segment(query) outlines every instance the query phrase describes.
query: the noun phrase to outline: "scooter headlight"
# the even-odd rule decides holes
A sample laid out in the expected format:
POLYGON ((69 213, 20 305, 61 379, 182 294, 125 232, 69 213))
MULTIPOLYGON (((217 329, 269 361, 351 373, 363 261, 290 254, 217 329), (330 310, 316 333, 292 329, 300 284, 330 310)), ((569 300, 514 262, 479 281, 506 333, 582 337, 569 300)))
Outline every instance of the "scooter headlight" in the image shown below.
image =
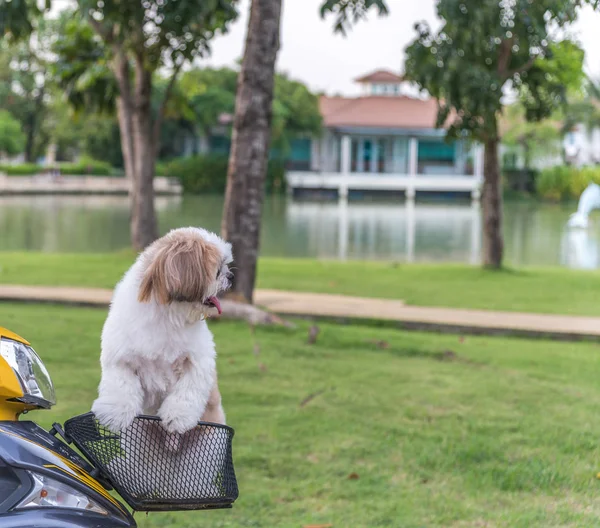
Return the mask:
POLYGON ((56 403, 55 391, 49 374, 41 360, 32 347, 23 343, 2 337, 0 340, 0 354, 12 369, 20 383, 23 390, 23 397, 17 399, 26 403, 37 405, 44 408, 48 408, 56 403))
POLYGON ((15 509, 36 508, 42 507, 69 508, 96 512, 104 515, 108 515, 107 510, 98 504, 92 499, 79 491, 64 483, 46 476, 32 472, 28 472, 32 478, 34 486, 30 493, 15 507, 15 509))

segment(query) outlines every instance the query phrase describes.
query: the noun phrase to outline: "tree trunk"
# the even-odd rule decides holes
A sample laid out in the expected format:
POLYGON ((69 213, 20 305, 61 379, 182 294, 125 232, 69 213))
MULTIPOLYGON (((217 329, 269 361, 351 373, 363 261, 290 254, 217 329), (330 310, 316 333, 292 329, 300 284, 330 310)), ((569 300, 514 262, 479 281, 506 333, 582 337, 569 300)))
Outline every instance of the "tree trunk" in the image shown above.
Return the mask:
POLYGON ((29 118, 29 122, 27 128, 27 134, 24 155, 25 162, 30 163, 35 162, 34 155, 34 148, 40 113, 41 115, 43 108, 43 101, 45 93, 45 86, 42 86, 35 100, 34 110, 33 111, 29 118))
POLYGON ((485 267, 496 269, 501 268, 503 256, 502 213, 502 193, 498 152, 499 140, 496 136, 485 141, 484 160, 484 177, 482 198, 483 220, 483 263, 485 267))
POLYGON ((33 154, 36 129, 36 121, 37 121, 35 113, 32 113, 29 118, 29 122, 27 126, 26 142, 24 154, 24 160, 26 163, 30 163, 34 162, 34 158, 33 154))
POLYGON ((131 103, 121 96, 119 96, 116 101, 117 107, 117 116, 119 125, 120 139, 126 179, 133 180, 135 172, 134 161, 134 156, 132 140, 133 136, 132 131, 132 117, 133 111, 131 107, 131 103))
POLYGON ((269 153, 275 69, 275 63, 279 47, 280 23, 282 0, 252 0, 245 51, 237 86, 236 106, 228 171, 226 195, 222 223, 222 236, 232 243, 236 269, 232 290, 234 296, 243 297, 247 302, 252 303, 260 241, 260 229, 265 178, 269 153))
POLYGON ((152 81, 151 72, 145 69, 141 59, 136 60, 134 88, 132 93, 128 58, 121 52, 117 52, 113 67, 119 87, 119 96, 117 100, 117 111, 121 143, 126 176, 131 180, 130 203, 130 234, 133 248, 140 251, 159 237, 154 205, 154 189, 153 184, 156 149, 151 110, 151 97, 152 81))
POLYGON ((151 72, 145 68, 142 60, 138 58, 135 69, 135 86, 132 121, 134 177, 131 192, 131 222, 130 226, 132 245, 138 251, 142 250, 158 238, 158 229, 154 205, 154 190, 153 183, 155 168, 155 151, 154 130, 151 109, 151 99, 152 77, 151 72))
POLYGON ((134 160, 133 131, 132 117, 133 111, 131 97, 131 85, 129 75, 129 66, 126 58, 120 52, 115 58, 114 71, 119 87, 120 96, 117 99, 117 112, 120 134, 120 139, 126 177, 132 181, 135 173, 134 160))

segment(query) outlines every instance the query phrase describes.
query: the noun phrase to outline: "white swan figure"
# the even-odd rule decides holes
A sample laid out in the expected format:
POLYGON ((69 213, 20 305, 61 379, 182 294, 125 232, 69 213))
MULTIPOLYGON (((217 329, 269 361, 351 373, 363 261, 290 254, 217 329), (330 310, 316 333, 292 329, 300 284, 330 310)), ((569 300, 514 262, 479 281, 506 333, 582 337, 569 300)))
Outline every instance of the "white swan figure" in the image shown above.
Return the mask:
POLYGON ((563 235, 561 249, 561 264, 573 269, 597 269, 600 263, 600 250, 594 234, 588 230, 583 230, 578 229, 574 230, 566 230, 563 235))
POLYGON ((568 227, 581 228, 587 228, 588 224, 588 217, 592 210, 600 208, 600 186, 591 182, 581 195, 578 206, 577 212, 571 215, 568 222, 568 227))

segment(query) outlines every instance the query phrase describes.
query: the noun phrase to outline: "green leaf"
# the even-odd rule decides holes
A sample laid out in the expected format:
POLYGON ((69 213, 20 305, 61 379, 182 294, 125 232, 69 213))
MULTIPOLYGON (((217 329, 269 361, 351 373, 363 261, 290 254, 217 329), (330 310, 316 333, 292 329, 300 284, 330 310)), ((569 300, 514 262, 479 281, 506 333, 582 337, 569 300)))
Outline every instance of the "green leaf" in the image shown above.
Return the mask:
POLYGON ((389 12, 387 5, 385 0, 325 0, 321 6, 320 11, 321 18, 325 18, 329 14, 335 14, 334 31, 345 35, 352 26, 359 21, 366 18, 367 14, 371 9, 375 9, 379 16, 386 16, 389 12))

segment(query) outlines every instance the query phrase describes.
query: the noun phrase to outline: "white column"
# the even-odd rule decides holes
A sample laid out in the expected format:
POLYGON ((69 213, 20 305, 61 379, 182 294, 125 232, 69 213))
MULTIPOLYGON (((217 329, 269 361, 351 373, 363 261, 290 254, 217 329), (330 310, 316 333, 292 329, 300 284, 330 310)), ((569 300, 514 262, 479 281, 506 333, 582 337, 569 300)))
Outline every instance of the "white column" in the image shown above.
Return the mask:
POLYGON ((483 146, 478 144, 474 148, 474 175, 479 181, 483 181, 484 163, 484 151, 483 146))
POLYGON ((348 195, 348 179, 351 167, 351 140, 350 136, 344 135, 341 139, 341 172, 341 182, 338 191, 340 199, 346 199, 348 195))
POLYGON ((351 137, 346 135, 341 137, 341 173, 345 175, 350 174, 351 164, 351 137))
POLYGON ((405 193, 407 199, 410 200, 414 199, 416 192, 416 184, 418 165, 418 139, 413 137, 409 139, 408 154, 409 183, 405 193))
POLYGON ((418 139, 413 137, 409 138, 409 150, 408 163, 409 175, 412 177, 416 177, 418 168, 418 139))
POLYGON ((466 172, 466 151, 464 141, 460 140, 455 142, 455 161, 454 159, 455 173, 458 175, 464 175, 466 172))
POLYGON ((357 140, 357 157, 356 172, 360 173, 364 172, 364 138, 360 137, 357 140))
POLYGON ((370 172, 374 173, 378 172, 379 145, 379 138, 371 138, 371 149, 370 172))

